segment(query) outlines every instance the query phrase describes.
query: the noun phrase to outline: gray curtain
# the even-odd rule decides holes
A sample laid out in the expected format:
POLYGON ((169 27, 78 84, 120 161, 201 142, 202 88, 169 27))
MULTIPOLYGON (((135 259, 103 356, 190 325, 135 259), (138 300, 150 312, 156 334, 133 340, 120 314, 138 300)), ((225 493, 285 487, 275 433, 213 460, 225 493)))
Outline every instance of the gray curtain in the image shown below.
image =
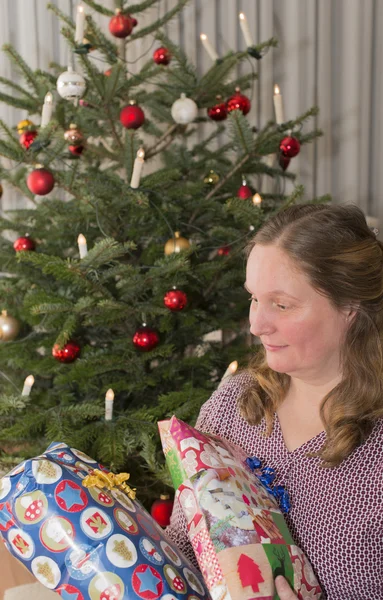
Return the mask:
MULTIPOLYGON (((256 43, 275 35, 280 47, 271 51, 260 61, 252 61, 247 68, 256 68, 260 77, 252 93, 252 109, 248 118, 259 128, 273 116, 273 86, 276 82, 281 88, 286 118, 293 118, 315 104, 321 108, 314 124, 324 131, 324 137, 305 147, 291 163, 291 167, 305 187, 307 199, 329 192, 337 203, 351 202, 360 206, 366 214, 383 223, 383 203, 381 199, 383 176, 379 155, 383 124, 380 118, 380 103, 383 80, 383 41, 379 34, 383 25, 383 3, 376 0, 191 0, 183 13, 168 25, 167 32, 175 42, 180 44, 202 72, 212 63, 201 44, 198 34, 205 33, 220 55, 230 49, 244 49, 245 45, 238 19, 238 12, 243 11, 248 19, 251 32, 256 43)), ((1 0, 0 5, 0 30, 2 43, 12 43, 32 67, 47 68, 51 60, 67 64, 67 50, 59 32, 60 26, 51 11, 46 11, 46 0, 1 0)), ((131 72, 135 72, 154 50, 153 40, 144 39, 128 46, 126 58, 131 72)), ((175 0, 162 0, 159 6, 139 18, 140 27, 172 6, 175 0)), ((12 127, 26 114, 0 105, 0 116, 12 127)), ((25 200, 6 190, 2 202, 2 209, 23 205, 25 200)), ((53 0, 64 12, 74 14, 77 4, 74 0, 53 0)), ((0 75, 15 77, 12 67, 0 53, 0 75)), ((104 66, 96 52, 92 58, 102 71, 104 66)), ((100 16, 98 20, 107 29, 108 18, 100 16)), ((104 5, 114 7, 113 0, 105 0, 104 5)))

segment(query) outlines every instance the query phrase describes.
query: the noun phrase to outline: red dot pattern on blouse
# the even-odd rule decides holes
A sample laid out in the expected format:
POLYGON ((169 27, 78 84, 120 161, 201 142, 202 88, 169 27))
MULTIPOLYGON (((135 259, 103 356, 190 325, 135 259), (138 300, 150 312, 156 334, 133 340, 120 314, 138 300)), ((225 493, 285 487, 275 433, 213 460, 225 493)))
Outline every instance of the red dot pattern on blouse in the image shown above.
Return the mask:
MULTIPOLYGON (((369 438, 337 467, 330 469, 320 468, 320 458, 305 456, 309 452, 318 452, 326 438, 326 432, 321 433, 292 452, 287 451, 276 415, 272 435, 268 437, 261 435, 265 430, 264 420, 257 426, 251 426, 240 416, 237 406, 237 399, 249 380, 248 375, 240 373, 214 393, 201 409, 196 425, 201 431, 218 435, 242 447, 249 456, 257 456, 267 465, 275 468, 277 475, 276 483, 286 484, 291 500, 291 511, 285 518, 290 531, 296 543, 307 555, 322 587, 324 600, 383 600, 383 420, 378 420, 369 438)), ((175 503, 171 523, 166 531, 173 541, 197 567, 196 558, 187 536, 186 522, 179 505, 175 503)))

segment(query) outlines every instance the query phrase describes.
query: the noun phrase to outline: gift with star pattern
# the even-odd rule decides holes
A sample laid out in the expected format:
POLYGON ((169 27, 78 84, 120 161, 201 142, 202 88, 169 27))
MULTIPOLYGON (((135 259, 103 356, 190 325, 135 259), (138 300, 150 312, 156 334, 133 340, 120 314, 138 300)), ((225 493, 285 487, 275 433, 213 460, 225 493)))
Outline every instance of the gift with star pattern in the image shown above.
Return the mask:
POLYGON ((25 461, 0 480, 0 533, 8 550, 32 572, 38 581, 61 596, 65 600, 140 600, 174 599, 209 600, 209 595, 201 576, 167 537, 162 529, 135 498, 135 491, 127 484, 128 474, 114 475, 87 455, 62 443, 53 443, 42 456, 25 461))

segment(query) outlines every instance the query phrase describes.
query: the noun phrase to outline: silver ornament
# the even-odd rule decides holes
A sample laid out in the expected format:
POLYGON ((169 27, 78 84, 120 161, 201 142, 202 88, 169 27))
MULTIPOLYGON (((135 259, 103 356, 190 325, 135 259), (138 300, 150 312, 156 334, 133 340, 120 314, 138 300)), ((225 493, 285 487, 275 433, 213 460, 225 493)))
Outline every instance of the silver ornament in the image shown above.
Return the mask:
POLYGON ((57 79, 57 90, 60 96, 65 99, 74 101, 79 99, 85 94, 86 84, 84 78, 78 73, 74 71, 72 67, 69 66, 67 71, 63 72, 57 79))
POLYGON ((197 117, 198 113, 198 108, 196 103, 191 99, 186 97, 186 94, 182 93, 180 98, 174 102, 171 109, 171 113, 172 117, 176 123, 181 124, 187 124, 192 122, 197 117))

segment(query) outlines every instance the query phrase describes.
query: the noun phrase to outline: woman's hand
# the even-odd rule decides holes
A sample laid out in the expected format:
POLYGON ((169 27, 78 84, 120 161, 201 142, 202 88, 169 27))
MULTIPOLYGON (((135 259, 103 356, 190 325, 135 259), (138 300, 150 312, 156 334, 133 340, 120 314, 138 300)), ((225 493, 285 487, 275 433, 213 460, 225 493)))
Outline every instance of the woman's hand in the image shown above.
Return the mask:
POLYGON ((295 600, 298 598, 292 590, 289 584, 286 579, 282 576, 279 575, 275 580, 276 589, 278 594, 280 598, 280 600, 295 600))

